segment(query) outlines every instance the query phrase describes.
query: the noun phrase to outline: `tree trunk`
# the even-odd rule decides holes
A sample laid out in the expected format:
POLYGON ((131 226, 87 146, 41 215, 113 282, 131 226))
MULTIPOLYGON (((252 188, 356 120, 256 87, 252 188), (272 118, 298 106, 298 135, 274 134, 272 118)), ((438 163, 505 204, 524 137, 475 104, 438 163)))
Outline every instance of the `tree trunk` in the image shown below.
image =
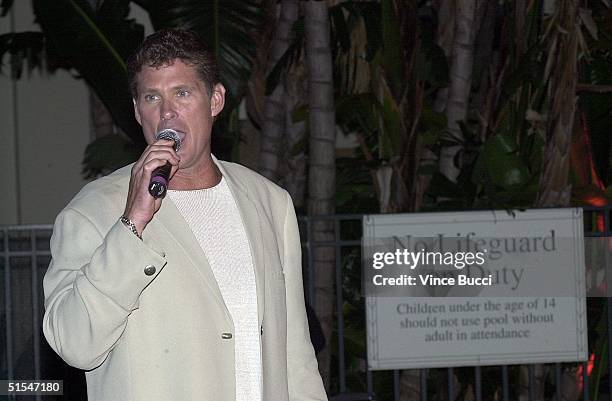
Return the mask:
MULTIPOLYGON (((444 52, 447 59, 450 60, 453 45, 456 13, 455 12, 456 6, 455 4, 456 0, 440 0, 437 13, 438 17, 437 34, 436 42, 444 52)), ((448 87, 437 90, 436 97, 434 104, 434 110, 437 112, 444 112, 446 108, 448 97, 448 87)))
POLYGON ((244 99, 244 103, 248 119, 241 121, 239 131, 240 138, 238 162, 256 171, 260 171, 260 150, 264 111, 266 78, 270 55, 270 46, 276 32, 277 10, 277 0, 256 0, 264 16, 262 30, 252 33, 257 50, 253 62, 251 75, 248 81, 244 99))
POLYGON ((111 114, 106 107, 91 88, 89 88, 89 97, 90 119, 90 137, 91 141, 104 136, 115 134, 116 130, 111 114))
POLYGON ((471 86, 474 51, 474 41, 477 30, 476 21, 477 0, 456 0, 456 8, 455 29, 450 70, 450 83, 446 108, 446 114, 448 121, 446 139, 455 143, 441 148, 440 155, 440 172, 452 181, 456 181, 460 171, 460 167, 457 163, 456 158, 462 147, 461 143, 464 139, 458 122, 466 119, 468 109, 471 86))
POLYGON ((292 113, 295 108, 306 103, 305 95, 307 94, 306 85, 305 69, 303 67, 303 59, 288 72, 285 84, 285 125, 286 137, 283 162, 284 166, 284 174, 283 186, 288 191, 292 198, 296 209, 304 207, 306 187, 306 170, 307 166, 305 142, 304 138, 306 134, 306 123, 303 121, 293 122, 292 113))
MULTIPOLYGON (((557 0, 555 4, 555 13, 557 32, 549 39, 554 47, 549 50, 554 59, 548 61, 554 66, 549 85, 550 103, 547 138, 544 152, 542 170, 535 207, 565 207, 570 205, 571 186, 568 182, 569 176, 570 148, 574 126, 576 107, 576 90, 578 74, 578 37, 579 31, 578 0, 557 0)), ((546 373, 543 365, 535 365, 536 379, 536 396, 535 401, 543 400, 544 377, 546 373)), ((577 385, 575 377, 567 377, 567 370, 564 374, 564 387, 571 386, 573 389, 565 388, 563 399, 576 399, 580 392, 575 389, 577 385)), ((527 398, 524 390, 520 395, 522 400, 527 398)), ((525 381, 523 369, 521 380, 525 381)), ((521 390, 525 387, 523 383, 521 390)))
POLYGON ((555 54, 552 62, 553 68, 550 85, 550 105, 548 130, 536 206, 541 207, 569 206, 571 187, 568 183, 570 149, 576 106, 576 99, 578 44, 579 21, 577 0, 557 0, 556 6, 558 33, 552 43, 557 48, 551 50, 555 54))
MULTIPOLYGON (((285 131, 285 109, 284 102, 285 92, 282 84, 278 84, 271 95, 267 96, 264 105, 264 117, 261 138, 260 163, 260 170, 261 174, 274 181, 278 180, 279 161, 281 149, 280 145, 282 136, 285 131)), ((271 71, 290 45, 290 37, 293 25, 298 16, 299 4, 297 0, 281 0, 281 6, 280 17, 277 24, 276 33, 272 42, 271 51, 267 73, 271 71)))
MULTIPOLYGON (((332 65, 332 55, 330 45, 330 32, 327 1, 308 1, 303 3, 305 13, 306 61, 308 76, 309 120, 309 191, 308 212, 311 217, 335 213, 335 137, 336 133, 332 65)), ((329 345, 331 341, 334 305, 335 247, 314 246, 313 252, 315 275, 315 292, 314 309, 321 323, 322 329, 329 345)), ((314 242, 334 240, 334 221, 314 220, 312 233, 314 242)), ((326 389, 329 389, 330 379, 330 346, 318 353, 319 367, 326 389)))

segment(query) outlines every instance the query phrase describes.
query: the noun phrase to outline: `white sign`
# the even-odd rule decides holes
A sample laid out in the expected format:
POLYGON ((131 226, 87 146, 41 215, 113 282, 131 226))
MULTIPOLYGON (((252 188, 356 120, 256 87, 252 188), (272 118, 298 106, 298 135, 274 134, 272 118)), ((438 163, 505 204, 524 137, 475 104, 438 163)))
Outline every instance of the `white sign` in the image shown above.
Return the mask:
POLYGON ((364 290, 366 294, 366 313, 369 368, 373 370, 557 362, 587 361, 587 338, 583 224, 581 208, 529 210, 521 212, 489 211, 365 216, 363 222, 364 248, 364 290), (450 274, 442 274, 425 266, 427 253, 426 240, 442 239, 456 241, 463 252, 453 249, 450 261, 450 274), (366 246, 378 242, 397 246, 381 253, 379 248, 366 246), (457 264, 458 260, 465 260, 467 253, 474 253, 468 264, 457 264), (479 265, 478 253, 485 262, 479 265))

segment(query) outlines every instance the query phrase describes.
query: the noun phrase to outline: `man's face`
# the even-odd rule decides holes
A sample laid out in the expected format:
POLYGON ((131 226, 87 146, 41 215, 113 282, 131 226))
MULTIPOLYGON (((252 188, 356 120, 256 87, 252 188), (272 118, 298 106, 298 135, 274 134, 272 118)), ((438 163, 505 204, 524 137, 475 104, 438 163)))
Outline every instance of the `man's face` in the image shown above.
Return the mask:
POLYGON ((135 112, 137 121, 141 124, 145 138, 148 144, 155 142, 156 133, 165 128, 171 128, 177 130, 181 139, 181 147, 178 154, 181 159, 178 169, 196 171, 205 164, 210 154, 210 142, 213 117, 219 114, 223 108, 225 91, 224 87, 220 84, 215 85, 212 95, 208 93, 205 83, 200 79, 194 66, 187 65, 177 58, 172 64, 156 68, 145 66, 137 76, 137 97, 134 101, 135 112))

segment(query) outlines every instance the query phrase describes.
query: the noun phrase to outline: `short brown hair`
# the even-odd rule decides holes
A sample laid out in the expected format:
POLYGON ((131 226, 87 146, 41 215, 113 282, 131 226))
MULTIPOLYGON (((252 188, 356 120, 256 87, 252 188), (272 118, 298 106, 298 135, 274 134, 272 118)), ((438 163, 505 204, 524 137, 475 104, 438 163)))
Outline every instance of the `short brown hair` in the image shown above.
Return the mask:
POLYGON ((184 63, 195 67, 200 77, 205 84, 210 97, 214 86, 220 81, 218 68, 214 54, 194 31, 182 29, 165 29, 156 32, 147 37, 141 45, 129 58, 127 62, 127 75, 129 87, 133 97, 137 97, 137 76, 144 66, 156 68, 172 64, 176 59, 180 59, 184 63))

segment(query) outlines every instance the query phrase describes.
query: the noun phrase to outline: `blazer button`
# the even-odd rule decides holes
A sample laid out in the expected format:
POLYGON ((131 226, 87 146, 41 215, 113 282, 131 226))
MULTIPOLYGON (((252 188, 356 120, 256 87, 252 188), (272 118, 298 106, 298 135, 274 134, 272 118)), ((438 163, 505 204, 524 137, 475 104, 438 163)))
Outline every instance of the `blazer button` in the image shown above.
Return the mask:
POLYGON ((221 337, 223 338, 221 339, 231 339, 233 337, 231 333, 225 332, 227 333, 222 333, 221 337))
POLYGON ((151 275, 155 274, 156 270, 155 266, 151 265, 149 265, 144 268, 144 272, 147 276, 151 276, 151 275))
POLYGON ((260 326, 260 335, 263 335, 263 326, 264 325, 260 326))

